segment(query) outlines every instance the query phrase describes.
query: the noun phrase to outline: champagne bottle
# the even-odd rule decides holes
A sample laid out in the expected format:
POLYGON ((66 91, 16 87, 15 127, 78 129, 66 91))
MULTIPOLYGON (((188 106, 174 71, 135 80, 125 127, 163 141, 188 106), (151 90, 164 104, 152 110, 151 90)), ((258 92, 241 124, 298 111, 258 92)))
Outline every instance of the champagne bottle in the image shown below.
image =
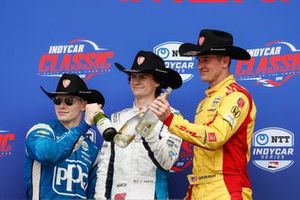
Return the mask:
MULTIPOLYGON (((136 127, 135 128, 136 132, 140 134, 142 137, 146 137, 150 134, 157 123, 158 123, 159 119, 152 111, 148 108, 145 112, 141 119, 139 121, 136 127)), ((172 91, 172 88, 170 87, 169 86, 163 94, 162 94, 164 98, 167 98, 168 94, 169 96, 172 91)))
POLYGON ((111 122, 104 113, 98 112, 94 117, 94 121, 98 130, 102 135, 104 139, 105 140, 110 142, 114 140, 112 139, 118 134, 116 130, 113 126, 111 122))
POLYGON ((122 148, 124 148, 128 146, 135 137, 135 133, 127 133, 128 128, 130 123, 126 122, 119 131, 117 135, 115 136, 113 140, 114 140, 115 144, 122 148))
POLYGON ((139 113, 136 113, 136 114, 126 121, 123 126, 122 126, 118 132, 120 134, 118 134, 114 137, 114 141, 116 145, 123 148, 127 147, 132 141, 135 138, 136 134, 135 129, 135 125, 138 117, 139 120, 139 113))

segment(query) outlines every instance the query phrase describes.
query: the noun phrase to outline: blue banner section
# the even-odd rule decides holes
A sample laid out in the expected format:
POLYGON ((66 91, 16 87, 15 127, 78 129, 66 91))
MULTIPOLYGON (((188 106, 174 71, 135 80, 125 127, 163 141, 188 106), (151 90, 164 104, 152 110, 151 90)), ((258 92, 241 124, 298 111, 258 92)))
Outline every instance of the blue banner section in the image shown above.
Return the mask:
MULTIPOLYGON (((167 66, 179 72, 184 81, 183 87, 173 92, 169 99, 172 105, 183 113, 186 119, 193 121, 196 108, 199 102, 204 96, 208 85, 199 79, 196 59, 189 57, 181 57, 178 52, 179 45, 185 42, 196 43, 200 29, 206 28, 223 30, 233 34, 235 45, 245 48, 251 55, 251 61, 232 61, 231 71, 239 83, 250 91, 258 109, 255 130, 252 138, 251 157, 249 164, 250 177, 253 189, 253 198, 257 200, 267 200, 298 199, 297 191, 300 177, 299 155, 300 127, 297 123, 300 110, 299 100, 300 96, 297 87, 300 83, 300 42, 299 15, 300 1, 292 0, 111 0, 107 1, 95 0, 86 1, 80 0, 64 0, 28 1, 2 0, 0 8, 0 55, 2 63, 0 85, 1 102, 0 131, 0 199, 25 199, 25 191, 23 172, 26 135, 31 126, 40 122, 45 122, 55 117, 53 104, 40 88, 41 85, 48 91, 54 91, 60 75, 65 72, 78 74, 85 79, 89 87, 98 89, 105 95, 106 101, 104 111, 108 115, 131 105, 133 100, 127 77, 114 66, 115 61, 130 69, 134 57, 139 50, 153 51, 164 59, 167 66)), ((171 199, 182 199, 186 194, 188 183, 186 175, 191 173, 192 165, 192 145, 184 142, 182 146, 180 156, 171 173, 169 190, 171 199)), ((103 140, 95 130, 91 135, 100 147, 103 140)))

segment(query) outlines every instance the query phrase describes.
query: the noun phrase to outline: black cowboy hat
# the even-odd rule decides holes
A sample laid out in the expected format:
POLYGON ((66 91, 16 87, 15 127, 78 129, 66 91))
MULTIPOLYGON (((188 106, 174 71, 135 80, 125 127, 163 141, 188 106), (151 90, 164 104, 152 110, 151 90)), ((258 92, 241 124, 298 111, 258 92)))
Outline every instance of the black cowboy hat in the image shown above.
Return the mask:
POLYGON ((178 73, 174 70, 167 68, 166 67, 164 62, 163 59, 158 56, 152 52, 148 51, 139 51, 135 57, 134 61, 132 65, 131 69, 125 69, 121 64, 117 63, 115 63, 116 67, 121 71, 129 75, 132 73, 147 73, 152 74, 155 78, 159 80, 161 84, 161 88, 165 88, 170 87, 174 89, 175 89, 179 88, 182 84, 182 79, 179 73, 178 73))
POLYGON ((41 85, 41 88, 46 95, 50 98, 52 99, 54 97, 58 95, 72 95, 80 97, 84 99, 89 103, 97 103, 102 105, 103 108, 105 101, 104 97, 99 91, 91 89, 88 89, 87 86, 83 80, 76 74, 65 74, 67 73, 63 74, 59 80, 56 90, 56 92, 47 92, 41 85))
POLYGON ((209 55, 226 55, 233 59, 242 60, 249 60, 251 57, 249 53, 245 50, 239 47, 233 46, 233 36, 229 33, 222 31, 205 29, 201 31, 199 35, 197 44, 186 43, 182 44, 179 48, 179 52, 181 56, 186 56, 209 55))

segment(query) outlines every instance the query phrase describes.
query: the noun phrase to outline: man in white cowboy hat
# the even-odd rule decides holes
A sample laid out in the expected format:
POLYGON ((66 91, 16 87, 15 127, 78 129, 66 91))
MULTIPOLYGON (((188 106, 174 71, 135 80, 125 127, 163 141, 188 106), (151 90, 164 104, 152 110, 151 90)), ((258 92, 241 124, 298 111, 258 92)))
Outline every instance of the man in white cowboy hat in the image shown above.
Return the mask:
POLYGON ((172 113, 167 100, 160 97, 153 101, 149 107, 160 119, 163 123, 169 127, 169 131, 194 145, 193 174, 187 176, 190 184, 186 195, 186 199, 202 200, 233 200, 252 199, 252 192, 247 167, 250 155, 251 138, 254 128, 256 113, 256 108, 253 99, 247 90, 239 85, 230 73, 229 68, 232 59, 245 60, 249 60, 250 56, 247 51, 239 47, 233 46, 233 38, 231 34, 223 31, 206 29, 201 31, 196 45, 188 43, 182 44, 179 49, 180 54, 186 56, 196 56, 198 60, 198 68, 201 80, 209 83, 209 88, 205 91, 206 97, 197 107, 194 124, 180 116, 172 113))
MULTIPOLYGON (((143 137, 136 133, 135 128, 140 118, 140 114, 145 111, 149 103, 153 101, 161 92, 162 88, 172 87, 174 89, 179 88, 182 84, 181 76, 174 70, 166 68, 164 62, 160 57, 153 53, 148 51, 139 51, 135 58, 131 69, 126 69, 121 65, 117 63, 115 64, 118 69, 129 76, 129 82, 134 98, 133 106, 112 114, 111 120, 118 132, 121 128, 124 134, 128 133, 134 135, 134 138, 126 148, 122 148, 118 146, 113 142, 104 142, 101 151, 101 159, 98 172, 101 178, 96 187, 97 192, 102 195, 95 197, 102 199, 168 199, 168 175, 169 171, 178 158, 182 140, 178 137, 169 133, 166 126, 159 122, 154 128, 150 135, 143 137)), ((172 108, 172 112, 178 113, 179 112, 172 108)))
POLYGON ((95 185, 98 180, 96 175, 97 165, 99 161, 98 153, 99 149, 92 141, 85 136, 90 127, 94 124, 94 114, 102 111, 101 107, 104 106, 104 98, 102 94, 96 90, 88 89, 84 81, 77 74, 63 74, 59 80, 57 87, 56 92, 48 92, 41 87, 47 96, 53 100, 57 119, 47 123, 40 123, 33 126, 28 132, 26 136, 25 176, 26 190, 26 199, 71 199, 78 198, 87 199, 94 198, 95 194, 95 185), (82 119, 84 110, 85 112, 84 120, 82 119))

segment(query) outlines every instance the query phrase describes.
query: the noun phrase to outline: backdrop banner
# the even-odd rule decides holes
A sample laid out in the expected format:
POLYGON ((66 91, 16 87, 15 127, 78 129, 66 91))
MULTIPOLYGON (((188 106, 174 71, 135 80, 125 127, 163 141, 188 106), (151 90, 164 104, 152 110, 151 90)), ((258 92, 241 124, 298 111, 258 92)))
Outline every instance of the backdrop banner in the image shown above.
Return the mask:
MULTIPOLYGON (((203 99, 208 85, 200 80, 196 59, 192 57, 181 57, 178 52, 179 45, 186 42, 196 43, 200 30, 206 28, 223 30, 233 34, 235 45, 245 48, 251 54, 251 61, 232 61, 231 70, 238 82, 250 91, 256 103, 257 111, 256 125, 252 139, 251 158, 249 165, 254 200, 266 200, 299 199, 297 193, 300 177, 300 159, 297 154, 300 150, 300 126, 298 125, 300 108, 300 93, 296 86, 300 84, 300 40, 299 15, 300 1, 296 0, 105 0, 64 0, 26 1, 2 0, 0 8, 0 55, 2 63, 0 85, 1 102, 0 131, 0 199, 25 199, 25 189, 23 177, 24 171, 25 140, 27 132, 34 124, 51 120, 55 117, 53 102, 40 90, 40 85, 50 91, 54 91, 58 80, 62 73, 75 73, 84 78, 90 88, 98 89, 104 94, 106 101, 104 109, 107 115, 132 105, 133 97, 126 77, 113 65, 117 61, 130 69, 134 57, 139 50, 153 51, 164 59, 166 66, 179 72, 184 81, 183 87, 173 92, 169 99, 171 104, 182 112, 186 119, 193 121, 196 108, 200 100, 203 99)), ((180 157, 172 169, 169 191, 171 199, 183 199, 188 185, 186 175, 191 173, 192 166, 193 146, 185 141, 181 149, 180 157)), ((100 147, 103 139, 93 126, 90 135, 100 147)))

